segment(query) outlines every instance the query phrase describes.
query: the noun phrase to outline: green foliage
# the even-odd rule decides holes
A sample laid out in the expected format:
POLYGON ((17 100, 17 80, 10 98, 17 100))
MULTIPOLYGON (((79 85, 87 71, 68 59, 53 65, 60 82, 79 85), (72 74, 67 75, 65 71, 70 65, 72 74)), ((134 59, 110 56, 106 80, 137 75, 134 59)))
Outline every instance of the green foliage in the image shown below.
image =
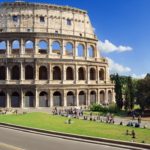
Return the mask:
POLYGON ((108 106, 103 106, 99 104, 94 104, 90 106, 90 111, 96 111, 106 113, 110 112, 108 113, 117 113, 119 110, 116 104, 111 104, 107 107, 108 106))

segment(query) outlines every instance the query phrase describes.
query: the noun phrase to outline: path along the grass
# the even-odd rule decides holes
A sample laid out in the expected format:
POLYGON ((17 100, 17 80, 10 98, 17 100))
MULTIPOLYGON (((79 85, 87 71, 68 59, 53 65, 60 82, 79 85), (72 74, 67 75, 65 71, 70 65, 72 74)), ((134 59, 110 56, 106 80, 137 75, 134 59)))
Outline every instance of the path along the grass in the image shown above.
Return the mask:
POLYGON ((67 133, 71 133, 90 136, 106 138, 113 139, 128 141, 132 141, 133 140, 140 143, 143 141, 150 144, 150 129, 145 129, 130 127, 123 126, 110 124, 96 122, 92 121, 88 121, 76 119, 72 119, 73 123, 71 124, 66 124, 65 121, 69 118, 58 116, 56 116, 50 115, 46 113, 39 113, 35 112, 37 113, 33 113, 14 115, 0 115, 0 122, 10 123, 13 124, 29 127, 38 128, 48 130, 58 131, 67 133), (129 130, 130 133, 133 129, 135 131, 136 137, 135 139, 132 139, 132 136, 124 134, 126 133, 126 130, 129 130))

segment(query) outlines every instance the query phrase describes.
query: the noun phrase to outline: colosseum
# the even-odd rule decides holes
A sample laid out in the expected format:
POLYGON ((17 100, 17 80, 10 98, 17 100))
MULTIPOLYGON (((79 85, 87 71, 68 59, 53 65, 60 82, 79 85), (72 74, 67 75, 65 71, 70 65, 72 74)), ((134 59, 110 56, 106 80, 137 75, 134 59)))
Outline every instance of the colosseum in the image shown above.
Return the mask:
POLYGON ((100 56, 100 53, 97 47, 98 40, 94 32, 88 15, 86 11, 72 7, 47 4, 23 2, 20 1, 16 2, 5 2, 0 4, 0 107, 5 108, 35 108, 63 106, 65 107, 70 106, 87 106, 93 103, 104 104, 108 104, 115 101, 114 84, 110 81, 108 63, 106 59, 100 56))

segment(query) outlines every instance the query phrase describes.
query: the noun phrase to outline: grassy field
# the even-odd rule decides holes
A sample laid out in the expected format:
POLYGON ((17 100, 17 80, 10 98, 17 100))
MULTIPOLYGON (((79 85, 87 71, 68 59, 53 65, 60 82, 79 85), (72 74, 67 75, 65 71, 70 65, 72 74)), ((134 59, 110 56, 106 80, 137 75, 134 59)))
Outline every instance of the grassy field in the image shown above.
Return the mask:
POLYGON ((149 143, 150 145, 150 131, 149 129, 145 129, 129 127, 117 125, 102 123, 95 122, 91 121, 87 121, 75 119, 72 119, 73 123, 71 124, 65 124, 65 121, 69 118, 63 117, 50 115, 46 113, 28 113, 30 114, 10 115, 0 115, 0 122, 10 123, 14 124, 19 125, 30 127, 43 129, 57 131, 76 134, 92 136, 99 137, 107 138, 111 139, 115 139, 127 141, 131 141, 132 139, 133 138, 129 135, 125 135, 125 133, 127 129, 131 132, 134 128, 134 130, 136 134, 136 139, 133 140, 136 142, 140 142, 145 141, 145 143, 149 143))

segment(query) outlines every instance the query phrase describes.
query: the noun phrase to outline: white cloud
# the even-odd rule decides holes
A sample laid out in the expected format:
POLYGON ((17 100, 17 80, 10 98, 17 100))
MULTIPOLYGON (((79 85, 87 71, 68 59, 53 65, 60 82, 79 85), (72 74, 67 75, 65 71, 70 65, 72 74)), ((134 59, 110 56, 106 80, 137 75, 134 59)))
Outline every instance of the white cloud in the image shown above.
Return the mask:
POLYGON ((116 52, 114 51, 119 52, 131 51, 132 49, 132 47, 128 46, 123 46, 121 45, 117 46, 112 43, 108 40, 106 40, 103 42, 99 40, 98 43, 98 47, 100 50, 101 51, 107 53, 116 52))
POLYGON ((111 74, 116 73, 120 74, 121 75, 126 74, 130 72, 131 72, 131 68, 127 67, 124 66, 115 62, 111 59, 107 57, 108 62, 109 66, 109 69, 111 74))
POLYGON ((146 74, 139 74, 141 75, 132 74, 131 76, 134 78, 138 79, 142 79, 145 78, 146 74))

